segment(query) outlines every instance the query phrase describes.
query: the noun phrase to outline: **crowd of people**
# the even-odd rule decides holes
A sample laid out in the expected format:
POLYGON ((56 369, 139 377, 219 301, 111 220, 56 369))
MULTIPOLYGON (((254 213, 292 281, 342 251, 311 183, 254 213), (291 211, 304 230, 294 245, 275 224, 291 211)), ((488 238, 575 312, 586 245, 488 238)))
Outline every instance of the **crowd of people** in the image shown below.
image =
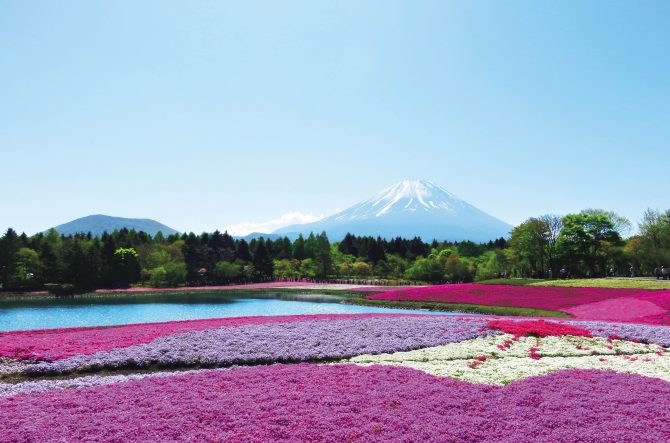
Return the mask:
MULTIPOLYGON (((560 279, 567 279, 571 277, 571 272, 568 268, 564 266, 559 271, 557 276, 555 276, 553 270, 550 268, 545 271, 544 278, 551 280, 557 277, 560 279)), ((670 280, 670 267, 662 266, 655 268, 653 275, 659 280, 670 280)), ((639 270, 631 264, 627 276, 633 278, 640 275, 639 270)), ((610 267, 607 271, 606 277, 616 277, 620 275, 615 267, 610 267)), ((512 278, 512 273, 508 272, 499 272, 497 275, 498 278, 512 278)), ((542 278, 542 273, 540 272, 532 271, 531 275, 531 279, 542 278)))
POLYGON ((654 273, 657 279, 670 280, 670 268, 663 265, 659 268, 655 268, 654 273))

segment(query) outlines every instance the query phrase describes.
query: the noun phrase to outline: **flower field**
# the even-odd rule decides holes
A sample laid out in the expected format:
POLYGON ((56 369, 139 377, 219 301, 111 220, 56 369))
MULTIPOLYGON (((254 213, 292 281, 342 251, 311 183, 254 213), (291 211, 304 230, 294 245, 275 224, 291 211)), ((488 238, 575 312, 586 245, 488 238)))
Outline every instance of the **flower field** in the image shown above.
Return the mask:
POLYGON ((379 366, 334 365, 330 366, 300 364, 264 366, 226 370, 206 370, 191 374, 147 378, 101 386, 21 395, 0 399, 0 422, 6 424, 1 438, 7 441, 177 441, 468 441, 528 442, 547 441, 667 441, 670 436, 670 383, 653 378, 596 371, 571 370, 528 379, 503 387, 466 383, 447 377, 436 377, 414 369, 379 366))
POLYGON ((274 316, 242 317, 150 323, 103 327, 89 327, 24 331, 0 332, 0 357, 20 359, 52 361, 79 355, 87 355, 102 351, 148 343, 160 337, 189 332, 245 325, 256 325, 274 323, 288 323, 307 319, 314 320, 326 319, 363 318, 368 314, 343 314, 333 315, 321 314, 306 316, 274 316))
POLYGON ((470 316, 434 316, 395 314, 363 314, 242 318, 8 333, 0 335, 0 441, 253 441, 453 441, 476 442, 596 441, 653 442, 670 440, 670 326, 599 321, 470 316))
POLYGON ((401 289, 366 296, 372 300, 409 301, 470 304, 478 305, 532 308, 564 312, 578 319, 670 325, 670 290, 618 289, 591 287, 562 287, 466 284, 455 284, 401 289))

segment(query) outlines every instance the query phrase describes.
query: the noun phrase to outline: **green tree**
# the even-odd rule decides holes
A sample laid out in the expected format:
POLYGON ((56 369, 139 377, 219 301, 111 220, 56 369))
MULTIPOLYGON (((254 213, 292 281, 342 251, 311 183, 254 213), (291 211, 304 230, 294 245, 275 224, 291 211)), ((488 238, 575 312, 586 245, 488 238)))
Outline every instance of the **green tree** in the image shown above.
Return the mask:
POLYGON ((487 251, 478 258, 479 263, 476 268, 475 280, 478 281, 486 280, 496 278, 500 274, 507 271, 511 268, 510 262, 508 258, 509 251, 507 250, 496 249, 496 250, 487 251))
POLYGON ((47 283, 55 283, 62 282, 62 278, 64 270, 64 266, 62 254, 63 250, 63 242, 61 237, 56 230, 52 228, 43 237, 38 250, 43 267, 43 281, 47 283))
POLYGON ((358 261, 352 264, 352 274, 358 277, 366 277, 370 275, 372 270, 372 266, 362 261, 358 261))
POLYGON ((608 259, 606 252, 609 247, 621 243, 621 239, 612 220, 607 215, 582 212, 578 214, 567 214, 563 219, 563 228, 559 236, 557 244, 565 265, 580 274, 592 276, 604 275, 608 259))
POLYGON ((95 288, 90 282, 95 279, 95 275, 90 275, 91 272, 96 272, 90 267, 89 260, 86 249, 87 248, 86 241, 78 238, 74 238, 69 247, 65 255, 65 259, 67 270, 65 277, 66 282, 72 284, 77 292, 85 292, 95 288))
POLYGON ((405 272, 405 277, 411 280, 433 282, 439 282, 444 280, 444 270, 442 266, 440 266, 439 262, 430 258, 417 258, 405 272))
POLYGON ((138 253, 134 248, 118 248, 114 254, 113 271, 116 278, 116 286, 126 288, 140 279, 140 269, 138 253))
POLYGON ((530 218, 514 228, 513 228, 509 242, 510 246, 516 254, 518 259, 516 268, 520 271, 522 276, 527 277, 532 275, 543 276, 545 272, 547 263, 551 232, 549 224, 544 220, 540 218, 530 218))
POLYGON ((274 260, 273 273, 274 277, 278 279, 295 278, 300 278, 300 262, 297 260, 292 260, 284 258, 282 259, 274 260))
POLYGON ((391 271, 391 269, 388 263, 384 260, 381 260, 377 262, 372 271, 374 275, 382 278, 386 278, 390 277, 391 271))
POLYGON ((12 289, 12 279, 16 272, 17 264, 15 260, 15 255, 21 247, 21 243, 17 234, 12 228, 9 228, 0 240, 0 283, 3 289, 12 289))
POLYGON ((242 265, 227 261, 223 260, 216 263, 214 271, 215 278, 219 281, 223 283, 229 283, 238 281, 242 275, 242 265))
POLYGON ((246 262, 251 262, 253 259, 249 248, 249 244, 242 238, 237 244, 236 252, 235 256, 237 260, 240 260, 246 262))
POLYGON ((389 268, 389 276, 395 278, 400 278, 404 276, 405 272, 408 267, 408 262, 404 259, 398 255, 392 254, 387 254, 387 261, 389 268))
POLYGON ((462 259, 457 253, 453 253, 447 257, 444 267, 444 279, 454 282, 470 282, 474 279, 475 268, 471 262, 467 259, 462 259))
POLYGON ((661 266, 670 266, 670 210, 663 212, 656 211, 649 209, 644 214, 642 220, 639 225, 639 236, 629 239, 626 245, 625 252, 634 262, 645 268, 647 274, 653 274, 655 269, 661 266))
POLYGON ((305 242, 304 238, 302 234, 300 234, 293 244, 293 253, 292 255, 294 259, 301 260, 307 258, 305 247, 305 242))
POLYGON ((338 249, 342 254, 356 256, 358 252, 354 242, 354 238, 351 234, 347 233, 343 239, 338 245, 338 249))
POLYGON ((256 271, 259 278, 263 279, 267 279, 272 277, 273 273, 273 262, 267 249, 263 238, 260 238, 257 244, 254 252, 253 261, 253 266, 256 271))
POLYGON ((325 278, 331 273, 333 264, 331 252, 331 245, 325 232, 322 232, 321 234, 315 237, 312 249, 313 257, 316 268, 316 278, 325 278))
POLYGON ((305 278, 316 278, 317 274, 317 267, 313 259, 309 258, 300 261, 300 275, 305 278))
POLYGON ((186 280, 187 272, 186 266, 184 262, 171 261, 163 265, 163 267, 165 270, 165 282, 166 286, 174 287, 179 286, 184 284, 186 280))
POLYGON ((149 276, 148 283, 153 287, 162 287, 167 286, 167 272, 164 266, 160 265, 149 270, 149 276))
POLYGON ((30 290, 39 288, 40 284, 40 279, 42 268, 38 253, 33 249, 22 247, 14 254, 14 260, 13 273, 10 275, 8 283, 11 288, 19 290, 30 290))

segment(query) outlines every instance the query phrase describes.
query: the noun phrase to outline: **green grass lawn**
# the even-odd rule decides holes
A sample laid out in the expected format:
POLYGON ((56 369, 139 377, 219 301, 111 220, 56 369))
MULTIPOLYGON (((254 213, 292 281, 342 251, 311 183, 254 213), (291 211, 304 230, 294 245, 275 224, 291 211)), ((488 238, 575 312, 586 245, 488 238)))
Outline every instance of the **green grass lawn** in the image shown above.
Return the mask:
POLYGON ((392 308, 418 309, 436 311, 447 311, 468 313, 494 315, 517 316, 559 317, 568 318, 572 316, 563 312, 539 309, 519 307, 496 306, 456 303, 434 302, 404 301, 382 300, 374 300, 353 296, 347 299, 347 303, 371 306, 376 306, 392 308))
POLYGON ((498 284, 528 286, 545 286, 568 287, 588 287, 611 288, 652 289, 653 290, 670 289, 670 280, 660 280, 645 278, 596 278, 593 279, 546 280, 522 279, 495 279, 483 281, 478 283, 485 284, 498 284))
POLYGON ((479 281, 475 283, 481 284, 500 285, 504 285, 523 286, 530 285, 534 283, 542 282, 542 280, 532 279, 511 278, 509 279, 500 278, 498 279, 494 279, 479 281))

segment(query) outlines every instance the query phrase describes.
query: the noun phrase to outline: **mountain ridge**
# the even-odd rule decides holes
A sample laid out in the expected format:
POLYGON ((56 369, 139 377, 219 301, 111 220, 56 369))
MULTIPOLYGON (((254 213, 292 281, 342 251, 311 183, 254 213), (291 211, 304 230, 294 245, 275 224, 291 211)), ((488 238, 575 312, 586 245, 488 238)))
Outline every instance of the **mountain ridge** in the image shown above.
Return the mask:
POLYGON ((94 236, 100 236, 105 232, 111 233, 115 230, 126 228, 130 230, 142 231, 154 237, 160 231, 165 236, 178 233, 175 229, 169 227, 153 219, 131 218, 118 217, 100 214, 92 214, 64 223, 53 228, 62 235, 73 235, 79 233, 90 233, 94 236))

